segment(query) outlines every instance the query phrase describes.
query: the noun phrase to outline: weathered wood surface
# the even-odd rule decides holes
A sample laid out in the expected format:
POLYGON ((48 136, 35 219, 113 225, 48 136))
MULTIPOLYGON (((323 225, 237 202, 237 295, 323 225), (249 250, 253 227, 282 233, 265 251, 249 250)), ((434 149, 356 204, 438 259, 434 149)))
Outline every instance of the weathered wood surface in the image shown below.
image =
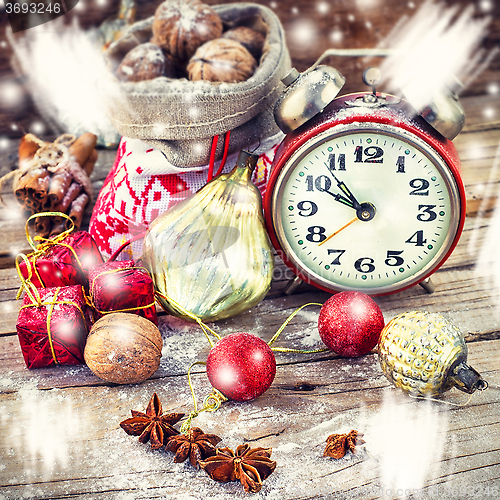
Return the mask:
MULTIPOLYGON (((403 311, 419 308, 443 313, 465 332, 469 348, 469 362, 490 382, 490 389, 468 401, 468 396, 453 389, 438 402, 417 401, 398 393, 383 376, 375 353, 356 359, 343 359, 334 354, 277 354, 278 371, 270 390, 252 403, 226 403, 215 413, 202 413, 193 423, 224 438, 222 445, 234 448, 245 441, 254 446, 271 446, 278 465, 258 495, 245 494, 238 483, 219 484, 185 464, 174 464, 172 455, 165 451, 153 451, 119 429, 118 423, 129 416, 131 409, 143 410, 153 392, 158 392, 165 410, 189 413, 193 406, 186 375, 190 363, 206 359, 209 346, 199 328, 161 313, 160 323, 164 344, 161 366, 151 379, 140 385, 117 386, 101 381, 84 366, 26 370, 14 328, 20 304, 15 298, 20 283, 13 265, 17 253, 30 251, 16 205, 7 187, 1 192, 8 207, 0 210, 0 494, 0 499, 37 499, 80 498, 85 500, 166 498, 187 499, 263 498, 299 500, 314 498, 352 499, 390 498, 467 499, 500 498, 500 270, 498 248, 500 225, 497 203, 500 180, 500 94, 486 93, 489 84, 500 81, 497 60, 462 99, 468 117, 464 130, 454 141, 462 161, 468 206, 464 233, 452 256, 433 277, 437 290, 429 296, 418 286, 395 295, 376 298, 386 320, 403 311), (322 457, 326 436, 355 428, 365 434, 366 444, 359 454, 335 460, 322 457)), ((351 46, 374 46, 388 31, 393 21, 423 2, 394 2, 395 8, 378 12, 368 7, 350 24, 345 20, 352 6, 344 1, 334 19, 319 13, 314 3, 277 1, 274 7, 287 28, 292 55, 299 70, 306 68, 327 47, 333 20, 347 27, 351 46), (290 37, 300 16, 314 19, 318 23, 318 44, 313 48, 298 47, 290 37), (374 29, 363 29, 368 18, 374 29)), ((306 286, 290 297, 282 293, 290 273, 282 264, 276 267, 274 284, 266 299, 247 313, 212 325, 221 336, 236 331, 251 331, 267 341, 296 308, 308 302, 324 302, 329 295, 306 286)), ((306 349, 321 347, 316 327, 318 306, 310 306, 295 317, 276 345, 306 349)), ((97 193, 114 159, 115 151, 102 150, 91 180, 97 193)), ((36 115, 32 108, 5 114, 0 127, 1 134, 10 133, 9 123, 30 124, 36 115)), ((6 149, 0 149, 0 176, 15 167, 17 141, 12 139, 6 149)), ((196 367, 193 384, 199 403, 211 389, 201 367, 196 367)), ((355 86, 361 66, 344 61, 339 64, 355 86)), ((95 1, 83 17, 85 27, 98 21, 95 1)), ((498 41, 500 30, 494 29, 485 44, 488 48, 498 41)), ((104 18, 115 10, 117 1, 98 11, 104 18)), ((5 51, 0 58, 0 67, 8 66, 5 51)), ((492 22, 498 27, 500 17, 495 15, 492 22)))
MULTIPOLYGON (((486 101, 497 109, 500 102, 489 97, 471 97, 463 100, 469 118, 466 130, 455 141, 462 161, 468 202, 466 229, 452 257, 434 277, 438 290, 429 296, 419 286, 392 296, 376 298, 387 320, 406 309, 420 308, 443 313, 467 333, 470 364, 485 375, 492 387, 463 407, 412 400, 392 388, 379 369, 376 353, 357 359, 343 359, 327 353, 313 355, 277 354, 278 367, 276 379, 269 391, 252 403, 226 403, 214 414, 201 414, 194 422, 224 437, 224 444, 233 448, 245 440, 253 445, 273 447, 278 467, 256 498, 402 498, 414 489, 414 498, 498 498, 500 485, 499 322, 500 286, 491 273, 478 272, 478 255, 488 239, 495 216, 500 171, 494 169, 500 136, 500 130, 484 121, 479 111, 486 101), (336 461, 322 457, 325 438, 331 433, 348 431, 353 427, 365 433, 365 452, 336 461), (418 457, 432 461, 431 466, 424 466, 418 457)), ((84 366, 26 370, 14 331, 19 303, 14 300, 20 283, 12 264, 17 251, 28 251, 22 223, 13 209, 0 211, 1 236, 0 303, 2 314, 0 342, 0 411, 3 432, 0 436, 0 494, 5 498, 85 498, 223 498, 245 496, 238 483, 218 484, 184 464, 174 464, 170 452, 153 452, 117 427, 132 409, 143 409, 154 390, 159 394, 166 410, 188 412, 193 408, 185 373, 193 361, 206 359, 209 346, 199 328, 162 314, 159 321, 165 344, 160 369, 144 385, 114 386, 101 381, 84 366)), ((250 312, 212 325, 222 335, 239 330, 253 332, 268 340, 283 321, 299 306, 308 302, 324 302, 329 295, 307 287, 294 296, 284 296, 282 291, 290 272, 280 265, 270 295, 250 312)), ((302 311, 288 327, 278 345, 307 349, 320 346, 316 326, 318 307, 312 306, 302 311)), ((114 151, 102 151, 93 179, 97 190, 114 158, 114 151)), ((210 391, 205 374, 193 375, 193 384, 199 401, 210 391)), ((466 403, 468 396, 453 390, 442 399, 447 402, 466 403)))

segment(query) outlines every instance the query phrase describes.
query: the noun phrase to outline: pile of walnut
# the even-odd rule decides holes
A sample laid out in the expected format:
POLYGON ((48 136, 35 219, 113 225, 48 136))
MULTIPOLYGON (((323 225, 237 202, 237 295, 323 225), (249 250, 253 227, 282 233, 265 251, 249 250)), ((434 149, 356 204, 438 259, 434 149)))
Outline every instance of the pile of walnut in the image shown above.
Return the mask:
MULTIPOLYGON (((64 134, 51 143, 43 141, 31 133, 22 137, 19 147, 19 165, 13 185, 14 192, 17 200, 22 206, 22 213, 27 218, 41 212, 55 212, 67 214, 77 229, 80 227, 85 209, 92 197, 92 186, 89 178, 98 156, 96 145, 97 137, 91 133, 84 133, 78 138, 70 134, 64 134)), ((60 234, 71 224, 69 220, 59 215, 30 218, 30 223, 39 235, 45 237, 60 234)))
POLYGON ((246 80, 252 76, 257 67, 264 47, 265 37, 262 33, 244 26, 239 26, 223 32, 223 24, 219 16, 212 8, 198 0, 165 0, 156 10, 152 26, 153 36, 149 42, 138 45, 126 54, 116 71, 117 79, 126 82, 135 82, 153 79, 162 76, 169 78, 187 78, 192 81, 203 80, 213 82, 239 83, 246 80))

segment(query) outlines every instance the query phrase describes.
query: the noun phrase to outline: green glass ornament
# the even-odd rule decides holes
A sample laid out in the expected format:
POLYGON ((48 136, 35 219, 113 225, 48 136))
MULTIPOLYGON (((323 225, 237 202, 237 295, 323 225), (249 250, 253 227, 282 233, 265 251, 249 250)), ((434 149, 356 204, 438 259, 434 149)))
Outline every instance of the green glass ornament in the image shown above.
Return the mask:
POLYGON ((239 156, 235 167, 230 173, 217 176, 195 194, 179 203, 154 220, 145 237, 143 248, 143 262, 150 272, 157 292, 157 297, 163 308, 172 315, 191 320, 186 311, 203 321, 214 321, 233 316, 251 308, 264 298, 270 287, 274 270, 273 252, 265 229, 260 192, 251 181, 251 175, 259 157, 243 151, 239 156), (179 310, 178 303, 185 311, 179 310))
POLYGON ((398 315, 389 322, 382 331, 379 341, 379 359, 382 370, 388 379, 398 388, 411 395, 425 397, 439 395, 454 387, 470 394, 477 390, 486 390, 487 384, 477 371, 467 365, 467 346, 460 330, 440 314, 418 311, 412 311, 398 315))

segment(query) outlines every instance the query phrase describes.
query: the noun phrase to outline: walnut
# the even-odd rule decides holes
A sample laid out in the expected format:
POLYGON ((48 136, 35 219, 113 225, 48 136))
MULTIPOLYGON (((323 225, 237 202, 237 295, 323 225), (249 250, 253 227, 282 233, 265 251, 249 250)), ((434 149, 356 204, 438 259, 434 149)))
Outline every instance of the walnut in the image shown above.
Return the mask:
POLYGON ((95 375, 106 381, 120 384, 141 383, 151 376, 159 367, 163 342, 160 331, 151 321, 135 314, 119 312, 107 314, 96 322, 91 328, 84 351, 84 359, 87 365, 95 375))
POLYGON ((258 61, 261 57, 265 41, 265 36, 260 32, 244 26, 238 26, 223 33, 222 37, 237 41, 243 45, 252 55, 258 61))
POLYGON ((137 46, 127 53, 118 67, 116 71, 116 75, 119 80, 127 82, 135 82, 153 79, 160 76, 174 77, 175 73, 172 64, 159 47, 152 43, 145 43, 137 46))
POLYGON ((223 29, 222 22, 218 15, 212 8, 198 0, 167 0, 160 4, 156 10, 152 26, 153 34, 151 41, 163 49, 172 56, 176 64, 181 65, 187 62, 193 55, 199 47, 209 40, 220 37, 223 29))
POLYGON ((245 47, 238 42, 230 39, 218 38, 207 42, 199 48, 191 59, 187 67, 189 79, 193 81, 202 80, 214 82, 222 82, 235 83, 247 80, 254 72, 257 66, 256 60, 245 47))

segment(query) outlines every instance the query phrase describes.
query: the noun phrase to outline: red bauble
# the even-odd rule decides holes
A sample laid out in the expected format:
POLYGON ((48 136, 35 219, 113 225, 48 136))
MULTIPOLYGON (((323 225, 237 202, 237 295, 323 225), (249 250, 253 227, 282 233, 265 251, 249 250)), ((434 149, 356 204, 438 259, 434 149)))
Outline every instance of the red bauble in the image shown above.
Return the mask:
POLYGON ((209 353, 206 365, 207 375, 212 386, 218 390, 229 399, 237 401, 248 401, 254 399, 264 393, 270 386, 274 379, 276 371, 276 361, 272 351, 266 342, 252 334, 244 333, 234 333, 224 337, 216 343, 209 353))
POLYGON ((381 332, 384 327, 384 320, 383 315, 379 307, 373 299, 364 293, 353 291, 339 292, 327 300, 322 307, 319 314, 318 325, 320 337, 327 347, 339 355, 346 357, 356 357, 366 354, 377 344, 381 332))

